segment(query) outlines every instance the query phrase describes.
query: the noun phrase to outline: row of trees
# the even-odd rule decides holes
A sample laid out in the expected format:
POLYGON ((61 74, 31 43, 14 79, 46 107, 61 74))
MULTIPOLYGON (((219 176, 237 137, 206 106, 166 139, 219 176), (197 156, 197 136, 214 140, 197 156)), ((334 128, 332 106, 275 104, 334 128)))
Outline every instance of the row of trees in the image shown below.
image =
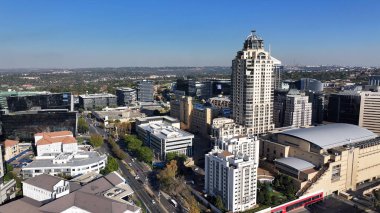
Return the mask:
POLYGON ((127 150, 137 157, 139 161, 143 161, 150 164, 152 162, 153 158, 154 157, 153 152, 149 147, 143 146, 143 145, 142 141, 138 139, 135 135, 126 135, 124 138, 125 143, 126 141, 127 150))
POLYGON ((198 204, 194 197, 191 193, 188 187, 186 186, 184 177, 182 176, 177 176, 178 172, 178 165, 176 160, 171 160, 171 161, 167 163, 166 167, 162 170, 161 170, 157 176, 157 177, 160 182, 160 187, 171 195, 176 197, 180 197, 184 198, 184 205, 186 206, 190 213, 200 213, 200 209, 198 204))
POLYGON ((87 133, 89 130, 89 126, 85 119, 84 117, 83 119, 82 115, 80 118, 79 116, 78 123, 78 132, 82 134, 87 133))
POLYGON ((98 134, 94 134, 90 136, 90 138, 89 143, 95 148, 99 147, 103 145, 104 141, 102 136, 98 134))
POLYGON ((127 156, 126 154, 115 141, 111 138, 109 138, 108 141, 111 146, 112 150, 112 151, 118 159, 122 160, 126 158, 127 156))

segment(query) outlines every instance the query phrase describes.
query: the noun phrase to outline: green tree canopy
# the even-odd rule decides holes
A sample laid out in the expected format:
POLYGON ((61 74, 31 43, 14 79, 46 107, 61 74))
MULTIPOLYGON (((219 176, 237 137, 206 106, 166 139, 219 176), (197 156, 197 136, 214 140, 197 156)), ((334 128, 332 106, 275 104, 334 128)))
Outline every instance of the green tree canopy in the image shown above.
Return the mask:
POLYGON ((153 156, 153 151, 149 148, 145 146, 138 148, 137 151, 137 156, 140 161, 143 161, 147 163, 151 163, 153 159, 154 155, 153 156))
POLYGON ((86 121, 83 117, 80 117, 78 120, 78 132, 81 133, 87 133, 89 130, 89 126, 86 121))
POLYGON ((102 136, 98 134, 93 134, 95 135, 91 135, 90 140, 91 141, 89 141, 92 146, 95 147, 99 147, 103 145, 103 138, 102 136))
POLYGON ((223 201, 221 197, 218 195, 217 197, 216 195, 215 202, 215 206, 219 209, 223 211, 224 207, 223 201))
POLYGON ((104 175, 108 174, 114 171, 116 171, 120 168, 119 167, 117 160, 113 157, 108 155, 107 162, 105 169, 104 169, 100 172, 104 175))

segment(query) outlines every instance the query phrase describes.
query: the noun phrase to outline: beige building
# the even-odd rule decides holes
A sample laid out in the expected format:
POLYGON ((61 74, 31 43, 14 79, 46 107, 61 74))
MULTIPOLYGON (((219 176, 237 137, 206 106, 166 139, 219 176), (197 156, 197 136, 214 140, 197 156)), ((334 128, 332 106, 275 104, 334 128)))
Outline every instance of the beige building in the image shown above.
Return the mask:
POLYGON ((360 113, 359 116, 359 126, 366 128, 370 130, 379 135, 380 133, 380 92, 371 92, 367 91, 369 92, 362 92, 361 95, 360 113))
POLYGON ((170 113, 171 117, 177 118, 180 122, 181 126, 181 129, 188 130, 194 133, 198 133, 206 137, 209 137, 211 130, 212 122, 213 118, 217 117, 219 112, 217 108, 211 107, 206 107, 202 105, 193 103, 193 98, 188 96, 184 96, 176 100, 171 101, 170 106, 171 108, 170 113))
POLYGON ((21 153, 20 152, 19 141, 14 140, 10 140, 8 139, 4 141, 4 160, 7 161, 16 156, 21 153))
POLYGON ((231 101, 229 97, 223 96, 219 96, 217 97, 213 97, 209 99, 209 101, 213 106, 221 108, 227 108, 231 107, 231 101))
MULTIPOLYGON (((232 94, 231 98, 232 106, 232 116, 236 123, 247 127, 248 134, 260 134, 268 132, 274 128, 273 119, 273 104, 274 82, 273 74, 274 68, 274 59, 270 54, 270 52, 265 51, 263 39, 256 35, 254 30, 249 36, 248 36, 241 51, 238 51, 236 56, 232 63, 232 94)), ((277 59, 276 64, 280 63, 277 59)))
POLYGON ((260 140, 260 156, 264 161, 267 168, 271 168, 275 170, 293 177, 296 188, 300 190, 296 194, 301 195, 318 191, 323 190, 326 195, 342 192, 349 190, 356 190, 357 186, 364 182, 380 178, 380 137, 368 130, 355 125, 347 124, 338 123, 314 127, 288 130, 272 135, 271 140, 260 140))
POLYGON ((170 116, 174 118, 177 118, 180 122, 181 129, 182 129, 186 130, 190 128, 191 120, 191 114, 193 110, 193 103, 192 105, 193 98, 188 96, 183 96, 179 98, 170 102, 170 116))
POLYGON ((303 94, 301 95, 287 95, 286 99, 284 117, 284 127, 289 126, 298 127, 309 126, 311 125, 312 111, 312 103, 309 102, 309 97, 303 94))

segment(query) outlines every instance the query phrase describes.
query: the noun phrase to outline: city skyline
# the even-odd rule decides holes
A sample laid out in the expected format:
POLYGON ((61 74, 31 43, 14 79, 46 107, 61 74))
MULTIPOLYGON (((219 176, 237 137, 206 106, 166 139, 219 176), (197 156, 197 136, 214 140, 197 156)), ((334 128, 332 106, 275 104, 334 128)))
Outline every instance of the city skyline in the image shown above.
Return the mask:
POLYGON ((259 35, 265 39, 265 45, 285 65, 321 65, 380 66, 380 57, 375 51, 380 48, 380 28, 376 26, 380 16, 377 12, 380 7, 380 2, 369 0, 364 2, 330 1, 307 2, 301 1, 284 2, 280 1, 244 1, 240 3, 225 1, 217 1, 203 2, 199 1, 183 2, 168 1, 158 2, 153 1, 135 2, 114 1, 105 3, 100 1, 66 1, 62 2, 38 0, 32 3, 28 1, 1 1, 0 18, 0 68, 58 68, 148 66, 152 67, 169 66, 230 66, 235 51, 239 49, 251 30, 255 29, 259 35))

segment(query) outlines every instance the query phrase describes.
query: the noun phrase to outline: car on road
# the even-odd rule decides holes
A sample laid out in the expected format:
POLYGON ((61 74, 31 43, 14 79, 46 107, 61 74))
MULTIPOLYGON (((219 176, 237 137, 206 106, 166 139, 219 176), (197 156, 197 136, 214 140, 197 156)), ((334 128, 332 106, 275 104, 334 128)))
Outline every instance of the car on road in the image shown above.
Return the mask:
POLYGON ((132 163, 128 163, 128 165, 132 167, 132 163))
POLYGON ((153 198, 152 200, 152 204, 156 204, 155 200, 153 198))
POLYGON ((193 170, 198 171, 200 169, 197 167, 193 170))
POLYGON ((139 177, 137 174, 135 177, 136 180, 140 178, 139 177))

